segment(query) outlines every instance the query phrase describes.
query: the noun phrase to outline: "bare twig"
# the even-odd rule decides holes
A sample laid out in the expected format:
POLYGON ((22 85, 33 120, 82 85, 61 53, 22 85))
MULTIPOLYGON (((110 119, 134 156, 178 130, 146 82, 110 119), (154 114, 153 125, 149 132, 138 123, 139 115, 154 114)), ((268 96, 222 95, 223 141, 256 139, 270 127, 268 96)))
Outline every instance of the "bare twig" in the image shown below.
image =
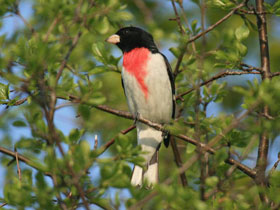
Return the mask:
POLYGON ((247 175, 252 178, 255 178, 256 174, 256 171, 252 169, 238 161, 232 158, 229 158, 224 161, 227 163, 233 165, 241 171, 245 173, 247 175))
POLYGON ((174 71, 174 72, 178 72, 182 61, 188 46, 188 44, 196 40, 202 36, 206 34, 215 28, 226 20, 230 17, 239 9, 245 5, 246 0, 243 1, 243 2, 236 7, 234 8, 226 15, 214 24, 210 26, 204 31, 203 31, 195 36, 189 39, 188 41, 183 48, 182 52, 181 53, 178 58, 174 71))
MULTIPOLYGON (((257 18, 259 37, 260 49, 261 63, 261 67, 263 70, 262 78, 263 80, 271 78, 270 77, 270 71, 269 50, 268 43, 267 30, 266 15, 261 13, 265 12, 264 11, 264 0, 256 0, 256 5, 258 14, 257 16, 256 14, 257 18)), ((266 187, 267 183, 265 175, 267 164, 269 141, 268 135, 266 131, 262 131, 264 132, 261 135, 258 150, 257 164, 256 169, 257 173, 255 181, 261 187, 266 187)), ((269 200, 267 196, 263 192, 259 192, 260 198, 264 203, 268 204, 269 200)), ((263 114, 265 115, 269 115, 269 110, 267 105, 265 105, 263 109, 263 114)))
POLYGON ((98 137, 99 136, 95 135, 94 142, 94 150, 96 150, 98 146, 98 137))
POLYGON ((266 11, 260 12, 258 12, 254 10, 247 10, 241 9, 237 12, 240 12, 244 14, 253 15, 260 15, 269 14, 273 14, 271 13, 266 11))
POLYGON ((72 44, 69 49, 61 64, 56 77, 56 83, 58 83, 59 78, 60 78, 64 68, 65 68, 65 67, 72 52, 76 46, 82 34, 82 33, 80 30, 74 38, 72 42, 72 44))
MULTIPOLYGON (((114 145, 115 139, 118 137, 116 136, 113 138, 104 145, 100 148, 102 148, 102 152, 105 152, 113 143, 114 145)), ((124 135, 133 130, 133 128, 134 130, 136 126, 134 125, 131 126, 124 130, 120 131, 120 133, 122 133, 124 135)))
MULTIPOLYGON (((59 192, 55 192, 55 195, 57 199, 59 205, 61 209, 66 210, 67 210, 67 206, 66 205, 63 201, 59 192)), ((56 174, 54 174, 52 178, 53 185, 56 187, 58 186, 56 174)))
MULTIPOLYGON (((104 105, 97 105, 87 104, 89 105, 93 107, 102 111, 106 112, 125 118, 132 120, 134 120, 134 117, 129 112, 113 109, 104 105)), ((205 151, 210 152, 208 153, 214 154, 215 150, 207 145, 204 144, 196 140, 181 134, 170 134, 173 135, 173 136, 190 143, 200 147, 205 151)), ((146 124, 158 130, 165 132, 167 132, 167 130, 161 125, 139 117, 138 121, 146 124)), ((71 95, 68 97, 61 97, 63 96, 57 97, 65 100, 69 100, 75 103, 82 103, 86 104, 88 103, 86 102, 82 102, 78 97, 71 95)), ((114 143, 115 139, 113 138, 103 146, 104 150, 104 151, 114 143)), ((223 138, 224 133, 215 137, 209 144, 214 144, 217 140, 218 141, 222 138, 223 138)), ((124 133, 128 132, 131 130, 135 128, 135 126, 132 126, 121 133, 124 133)), ((245 117, 247 114, 251 112, 251 109, 241 116, 245 117)), ((232 129, 235 126, 237 122, 235 121, 234 120, 235 124, 231 127, 228 129, 232 129)), ((242 117, 238 117, 239 120, 243 119, 242 117)), ((225 130, 226 134, 229 130, 225 130)), ((252 109, 256 106, 251 106, 252 109)), ((248 170, 246 173, 250 173, 248 170)), ((251 176, 255 176, 253 175, 251 174, 251 176)))
MULTIPOLYGON (((203 148, 202 147, 202 151, 207 151, 207 148, 210 148, 219 142, 223 137, 225 135, 238 125, 243 119, 255 109, 255 107, 259 105, 259 103, 258 101, 249 108, 251 109, 249 109, 240 116, 233 121, 227 128, 223 130, 223 132, 215 137, 203 148)), ((129 210, 137 209, 140 208, 150 200, 158 194, 158 192, 157 191, 153 191, 153 192, 149 194, 141 200, 129 208, 129 210)), ((190 159, 183 164, 183 166, 175 173, 179 174, 183 172, 193 165, 198 159, 199 158, 199 154, 194 154, 190 159)), ((170 177, 164 181, 164 184, 169 184, 172 182, 172 178, 170 177)))
MULTIPOLYGON (((206 85, 216 80, 226 76, 240 75, 249 74, 258 74, 259 76, 260 72, 244 72, 230 71, 226 71, 224 72, 218 73, 218 74, 203 82, 199 84, 199 87, 206 85)), ((192 88, 187 91, 177 95, 176 98, 176 100, 181 100, 181 98, 185 95, 186 95, 195 90, 195 88, 192 88)))
POLYGON ((176 4, 175 6, 175 1, 173 0, 171 0, 172 5, 174 12, 176 16, 176 20, 181 33, 182 34, 183 34, 184 36, 185 32, 181 23, 181 20, 179 15, 177 11, 176 4))
MULTIPOLYGON (((180 168, 182 165, 182 161, 179 150, 178 149, 177 144, 173 136, 171 136, 170 139, 171 146, 173 151, 175 161, 178 168, 180 168)), ((188 182, 187 184, 187 179, 185 173, 186 172, 184 172, 180 174, 181 182, 184 187, 187 186, 188 182)))
MULTIPOLYGON (((241 72, 229 71, 225 71, 227 72, 222 72, 201 83, 200 82, 200 87, 208 84, 220 78, 227 76, 239 75, 250 74, 255 74, 259 75, 262 73, 256 72, 241 72)), ((185 99, 181 98, 185 95, 186 95, 195 90, 195 88, 192 88, 187 91, 177 95, 175 100, 179 100, 183 101, 185 99)), ((77 102, 77 100, 78 98, 74 96, 70 95, 68 96, 70 97, 56 97, 58 98, 71 101, 76 103, 80 103, 79 99, 77 102)), ((8 106, 17 106, 22 104, 26 102, 28 98, 29 97, 25 97, 25 98, 20 99, 13 104, 8 106)), ((280 76, 280 72, 273 72, 275 73, 271 73, 271 78, 278 76, 280 76)), ((7 105, 10 103, 8 102, 1 102, 0 106, 1 105, 7 105)), ((65 106, 67 105, 62 105, 65 106)), ((59 108, 58 106, 57 108, 59 108)))
POLYGON ((49 36, 53 30, 54 28, 57 24, 60 18, 60 13, 53 21, 49 28, 48 29, 48 30, 45 36, 44 41, 47 42, 49 37, 49 36))
POLYGON ((6 203, 2 203, 0 206, 0 208, 1 208, 7 205, 9 203, 4 202, 6 203))
POLYGON ((246 71, 250 72, 255 70, 261 72, 263 72, 263 69, 258 67, 255 67, 245 63, 241 63, 240 66, 240 70, 245 71, 246 71))
POLYGON ((24 24, 28 27, 32 34, 37 35, 36 31, 35 30, 31 24, 24 18, 18 9, 17 9, 15 14, 24 22, 24 24))
POLYGON ((274 72, 276 73, 271 73, 270 78, 272 78, 276 76, 279 76, 280 74, 280 72, 274 72))
MULTIPOLYGON (((179 150, 177 146, 177 144, 173 136, 171 136, 170 139, 171 146, 173 151, 174 157, 175 162, 178 168, 182 166, 182 161, 181 156, 179 150)), ((171 0, 172 5, 176 18, 177 19, 175 19, 179 28, 180 32, 183 36, 186 34, 182 25, 179 13, 178 12, 176 7, 175 2, 174 0, 171 0)), ((184 187, 187 186, 187 179, 185 173, 186 172, 184 172, 180 174, 180 176, 181 182, 184 187)), ((176 77, 178 73, 177 71, 174 71, 174 77, 176 77)))
POLYGON ((15 155, 17 167, 18 176, 20 181, 21 181, 21 170, 19 164, 18 153, 15 148, 15 155))
POLYGON ((253 137, 243 152, 241 156, 238 157, 239 161, 235 161, 234 159, 230 158, 231 153, 229 150, 229 159, 225 160, 230 164, 232 164, 232 167, 229 168, 225 174, 225 179, 221 180, 220 179, 217 185, 215 186, 218 186, 211 191, 207 193, 206 192, 205 198, 206 200, 215 195, 215 193, 219 192, 219 189, 223 184, 231 175, 235 170, 235 169, 239 167, 239 169, 243 171, 246 175, 247 174, 246 171, 251 171, 253 176, 247 175, 254 179, 256 175, 256 171, 247 167, 247 166, 241 164, 241 166, 239 165, 243 159, 244 161, 245 157, 247 157, 249 153, 254 146, 254 145, 256 138, 253 137))
POLYGON ((71 106, 74 104, 72 102, 68 102, 68 103, 61 104, 55 107, 55 111, 56 110, 66 107, 71 106))
POLYGON ((42 171, 45 175, 50 176, 52 176, 51 173, 44 171, 46 170, 42 167, 38 167, 38 165, 33 162, 33 161, 26 157, 22 155, 17 153, 17 154, 16 156, 16 152, 14 152, 3 147, 0 147, 0 153, 1 153, 5 154, 14 158, 16 158, 17 155, 18 160, 19 160, 25 163, 35 169, 39 171, 42 171))
POLYGON ((278 166, 278 165, 280 162, 280 151, 278 154, 278 158, 276 162, 274 164, 269 173, 270 176, 274 171, 275 171, 278 166))

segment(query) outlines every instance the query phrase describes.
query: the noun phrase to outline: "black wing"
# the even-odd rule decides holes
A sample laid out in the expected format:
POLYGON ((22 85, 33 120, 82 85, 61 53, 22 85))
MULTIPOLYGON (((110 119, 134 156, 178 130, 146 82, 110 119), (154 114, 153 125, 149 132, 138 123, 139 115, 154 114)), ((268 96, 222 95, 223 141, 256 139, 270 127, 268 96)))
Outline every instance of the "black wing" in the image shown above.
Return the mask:
MULTIPOLYGON (((169 78, 172 90, 172 100, 173 104, 172 117, 174 120, 175 114, 176 103, 175 90, 175 85, 174 78, 171 67, 166 57, 161 53, 160 53, 163 57, 165 61, 165 63, 167 67, 167 71, 169 78)), ((167 148, 169 144, 169 141, 170 135, 167 135, 164 139, 164 144, 167 148)))
POLYGON ((121 80, 122 86, 125 96, 126 96, 124 85, 124 83, 121 75, 121 80))

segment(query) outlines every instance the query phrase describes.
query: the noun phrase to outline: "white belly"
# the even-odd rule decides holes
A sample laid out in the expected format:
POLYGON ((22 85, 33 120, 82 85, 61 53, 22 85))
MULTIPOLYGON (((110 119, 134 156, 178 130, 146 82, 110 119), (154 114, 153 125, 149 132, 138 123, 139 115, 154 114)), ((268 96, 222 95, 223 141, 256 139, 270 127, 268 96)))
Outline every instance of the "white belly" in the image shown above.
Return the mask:
POLYGON ((144 81, 148 89, 148 97, 146 97, 141 88, 138 82, 135 77, 124 69, 122 71, 122 76, 123 82, 128 104, 130 111, 134 116, 138 115, 149 120, 153 122, 161 123, 165 123, 169 122, 172 116, 172 91, 170 82, 166 68, 166 65, 164 59, 160 54, 156 53, 157 54, 149 54, 152 58, 153 62, 152 63, 150 58, 147 63, 147 74, 144 81))

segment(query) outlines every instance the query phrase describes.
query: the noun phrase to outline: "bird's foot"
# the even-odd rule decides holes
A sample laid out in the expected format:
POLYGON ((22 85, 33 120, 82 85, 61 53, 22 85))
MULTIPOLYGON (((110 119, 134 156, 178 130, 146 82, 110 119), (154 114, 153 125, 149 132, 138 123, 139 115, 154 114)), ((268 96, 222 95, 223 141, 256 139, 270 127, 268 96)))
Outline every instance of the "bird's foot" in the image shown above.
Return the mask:
POLYGON ((138 121, 140 116, 140 115, 137 111, 134 117, 134 124, 135 126, 138 121))

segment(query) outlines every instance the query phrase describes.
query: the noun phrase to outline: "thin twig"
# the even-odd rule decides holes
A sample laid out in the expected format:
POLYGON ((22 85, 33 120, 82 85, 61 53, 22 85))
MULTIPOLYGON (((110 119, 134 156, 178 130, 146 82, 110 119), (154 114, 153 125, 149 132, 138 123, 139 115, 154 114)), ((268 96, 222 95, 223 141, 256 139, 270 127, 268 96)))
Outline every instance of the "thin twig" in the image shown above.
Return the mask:
POLYGON ((30 30, 32 34, 37 35, 37 34, 35 30, 31 24, 24 18, 18 9, 17 10, 15 14, 24 22, 24 23, 29 29, 30 30))
POLYGON ((273 14, 271 13, 266 11, 262 12, 258 12, 254 10, 247 10, 241 9, 237 12, 240 12, 244 14, 253 15, 260 15, 269 14, 273 14))
POLYGON ((189 39, 183 48, 182 52, 181 53, 178 58, 174 71, 174 72, 178 72, 182 61, 188 46, 188 44, 196 40, 202 36, 206 34, 215 28, 226 20, 230 17, 239 9, 245 5, 246 0, 243 1, 243 2, 236 7, 234 8, 226 15, 214 24, 210 26, 204 31, 203 31, 195 36, 189 39))
POLYGON ((256 171, 252 169, 248 168, 245 168, 248 166, 243 165, 239 165, 243 159, 244 160, 247 157, 249 153, 254 146, 256 138, 252 138, 248 145, 246 147, 242 154, 238 159, 240 160, 238 161, 233 160, 235 159, 230 158, 231 153, 229 150, 229 158, 225 161, 227 162, 233 166, 229 168, 225 174, 225 179, 221 180, 220 179, 217 185, 215 186, 218 186, 211 191, 207 193, 206 193, 205 197, 206 201, 208 199, 217 193, 223 184, 232 174, 235 170, 235 169, 239 167, 240 171, 243 167, 243 171, 246 175, 246 172, 248 169, 253 171, 254 176, 249 176, 254 179, 256 175, 256 171))
POLYGON ((244 63, 240 63, 240 70, 246 71, 250 72, 255 70, 260 72, 264 72, 262 68, 257 67, 244 63))
MULTIPOLYGON (((226 71, 224 72, 218 73, 218 74, 203 82, 199 84, 199 87, 206 85, 216 80, 226 76, 241 75, 251 74, 255 74, 259 75, 262 73, 258 72, 244 72, 230 71, 226 71)), ((187 91, 177 95, 176 98, 176 100, 181 100, 181 98, 185 95, 186 95, 195 90, 195 88, 192 88, 187 91)))
MULTIPOLYGON (((249 109, 240 116, 234 120, 233 121, 226 129, 224 129, 222 133, 214 137, 202 150, 205 151, 208 149, 206 148, 210 148, 219 142, 223 137, 225 135, 238 125, 240 122, 241 121, 253 111, 259 104, 258 100, 257 102, 252 105, 249 109)), ((141 200, 139 201, 135 204, 130 207, 129 210, 139 209, 140 208, 144 205, 150 200, 158 194, 158 192, 157 191, 153 191, 153 192, 149 194, 141 200)), ((183 164, 183 166, 176 171, 176 174, 179 174, 185 171, 190 167, 198 160, 199 156, 198 154, 194 154, 190 159, 183 164)), ((173 178, 172 180, 171 176, 164 181, 164 184, 168 185, 168 184, 172 183, 173 178)))
POLYGON ((278 158, 276 162, 274 164, 269 173, 270 176, 274 171, 275 171, 278 166, 278 165, 280 162, 280 151, 278 154, 278 158))
POLYGON ((6 203, 2 203, 0 206, 0 208, 1 208, 8 204, 9 203, 4 202, 6 203))
MULTIPOLYGON (((256 0, 256 5, 258 14, 256 15, 259 35, 260 52, 261 62, 261 67, 263 70, 262 79, 265 80, 270 78, 270 69, 269 52, 268 39, 267 30, 266 15, 261 13, 265 12, 264 7, 264 0, 256 0)), ((257 165, 256 164, 257 175, 255 180, 257 184, 261 187, 267 187, 267 182, 265 173, 267 165, 268 152, 269 146, 269 139, 268 135, 266 131, 264 131, 261 135, 259 144, 258 148, 257 165)), ((268 197, 265 193, 260 191, 259 194, 261 201, 266 204, 269 204, 269 199, 268 197)), ((269 110, 267 105, 265 105, 263 109, 263 114, 265 115, 269 115, 269 110)))
POLYGON ((19 164, 18 153, 15 148, 15 155, 17 167, 17 171, 20 182, 21 180, 21 170, 19 164))
MULTIPOLYGON (((255 74, 259 75, 262 73, 256 72, 243 72, 225 71, 227 72, 222 72, 201 83, 200 82, 200 87, 208 84, 220 78, 227 76, 239 75, 250 74, 255 74)), ((192 88, 187 91, 177 95, 176 98, 176 100, 181 100, 181 101, 185 100, 181 97, 185 95, 186 95, 195 90, 195 88, 192 88)), ((71 101, 77 103, 81 102, 76 100, 79 98, 71 95, 68 96, 70 97, 56 97, 58 98, 71 101)), ((26 102, 28 98, 29 97, 25 97, 15 102, 14 104, 8 106, 17 106, 22 104, 26 102)), ((280 72, 273 72, 275 73, 271 73, 271 78, 278 76, 280 76, 280 72)), ((9 102, 1 102, 0 106, 1 105, 7 105, 11 102, 7 101, 9 102)))
POLYGON ((69 49, 61 64, 56 77, 56 83, 57 85, 58 81, 62 74, 63 70, 65 67, 72 52, 76 46, 78 42, 80 37, 81 37, 82 33, 80 30, 74 38, 72 42, 72 44, 69 49))
MULTIPOLYGON (((101 147, 103 152, 105 152, 110 146, 114 144, 115 140, 117 137, 116 135, 114 138, 113 138, 104 145, 101 147)), ((133 130, 133 128, 134 130, 136 126, 135 125, 131 125, 131 126, 124 130, 120 131, 120 133, 122 133, 124 135, 133 130)))
POLYGON ((68 103, 61 104, 55 107, 55 111, 56 110, 66 107, 71 106, 74 104, 72 102, 68 102, 68 103))
POLYGON ((181 33, 182 34, 183 34, 184 36, 185 32, 181 23, 181 20, 179 15, 177 11, 176 4, 175 6, 175 1, 173 0, 171 0, 172 5, 174 12, 176 16, 176 20, 181 33))
POLYGON ((94 142, 94 150, 96 150, 98 146, 98 137, 99 136, 95 135, 94 142))
MULTIPOLYGON (((173 151, 175 161, 178 168, 180 168, 182 165, 183 164, 182 161, 179 150, 177 146, 177 144, 173 136, 171 136, 170 139, 171 146, 173 151)), ((188 185, 187 180, 185 173, 186 172, 184 172, 180 174, 180 177, 182 185, 185 187, 188 185)))
POLYGON ((48 30, 45 36, 44 41, 47 42, 49 37, 49 36, 53 30, 54 28, 57 24, 60 18, 60 13, 53 21, 49 28, 48 29, 48 30))
MULTIPOLYGON (((20 154, 17 154, 18 160, 19 160, 25 163, 35 169, 39 171, 42 171, 45 175, 50 176, 52 176, 51 173, 45 171, 42 167, 38 167, 38 165, 33 162, 33 161, 26 157, 20 154)), ((14 158, 16 158, 16 152, 14 152, 10 150, 3 147, 0 147, 0 153, 1 153, 5 154, 14 158)))

